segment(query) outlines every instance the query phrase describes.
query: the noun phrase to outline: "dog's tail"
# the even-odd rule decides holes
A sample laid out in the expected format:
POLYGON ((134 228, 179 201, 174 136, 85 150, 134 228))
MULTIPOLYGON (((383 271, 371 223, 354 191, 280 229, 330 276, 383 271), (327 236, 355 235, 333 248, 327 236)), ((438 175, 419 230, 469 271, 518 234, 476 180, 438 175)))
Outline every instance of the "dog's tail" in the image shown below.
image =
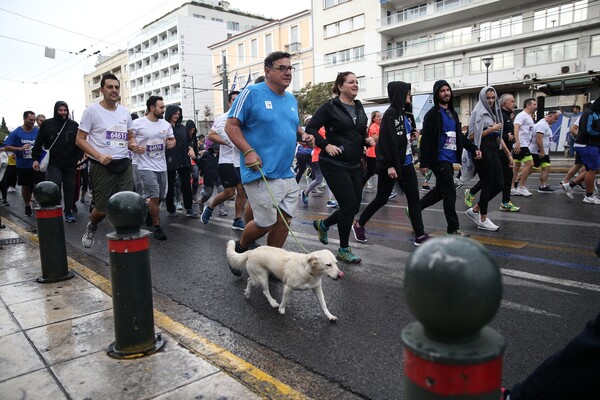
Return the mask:
POLYGON ((246 268, 246 264, 248 257, 248 252, 242 253, 237 253, 235 250, 235 244, 234 240, 230 240, 227 245, 227 249, 226 253, 230 268, 235 275, 239 276, 246 268))

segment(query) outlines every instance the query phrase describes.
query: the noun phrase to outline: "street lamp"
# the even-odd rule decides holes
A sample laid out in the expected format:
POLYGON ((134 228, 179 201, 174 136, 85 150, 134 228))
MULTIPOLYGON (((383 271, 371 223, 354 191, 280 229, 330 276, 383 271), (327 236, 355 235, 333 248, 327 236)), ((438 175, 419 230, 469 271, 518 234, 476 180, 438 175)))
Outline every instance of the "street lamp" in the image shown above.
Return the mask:
POLYGON ((492 56, 488 56, 481 59, 481 60, 484 64, 486 68, 486 86, 490 85, 489 84, 489 68, 493 60, 493 58, 492 56))

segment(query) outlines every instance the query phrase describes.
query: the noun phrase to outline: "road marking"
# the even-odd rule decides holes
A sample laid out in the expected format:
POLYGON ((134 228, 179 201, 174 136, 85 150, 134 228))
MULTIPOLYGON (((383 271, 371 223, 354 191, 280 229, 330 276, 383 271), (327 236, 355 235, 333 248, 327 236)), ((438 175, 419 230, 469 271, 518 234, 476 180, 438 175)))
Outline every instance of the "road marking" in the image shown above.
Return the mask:
POLYGON ((526 272, 501 268, 500 270, 501 274, 520 278, 527 279, 559 285, 564 286, 600 292, 600 286, 598 285, 581 282, 550 277, 542 275, 534 274, 526 272))
POLYGON ((543 315, 548 316, 556 317, 560 318, 560 315, 559 315, 542 310, 532 307, 517 303, 512 302, 505 300, 501 300, 501 307, 514 310, 526 312, 543 315))

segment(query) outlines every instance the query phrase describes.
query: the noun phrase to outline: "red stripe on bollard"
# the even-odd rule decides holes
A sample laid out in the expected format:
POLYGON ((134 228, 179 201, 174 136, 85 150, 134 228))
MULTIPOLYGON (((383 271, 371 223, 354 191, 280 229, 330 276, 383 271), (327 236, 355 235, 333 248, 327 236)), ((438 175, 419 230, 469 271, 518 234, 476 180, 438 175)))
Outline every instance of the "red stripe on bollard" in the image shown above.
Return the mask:
POLYGON ((405 348, 404 351, 404 374, 409 378, 411 382, 427 391, 441 396, 464 395, 476 395, 491 392, 500 388, 501 382, 502 358, 499 357, 488 362, 474 365, 445 365, 429 361, 419 357, 405 348))
POLYGON ((147 236, 139 239, 129 240, 119 240, 117 241, 113 240, 109 240, 108 243, 109 252, 124 253, 130 253, 142 251, 149 249, 149 237, 147 236))
POLYGON ((61 208, 59 206, 58 208, 47 210, 36 210, 36 218, 40 219, 45 218, 51 218, 62 217, 63 213, 61 208))

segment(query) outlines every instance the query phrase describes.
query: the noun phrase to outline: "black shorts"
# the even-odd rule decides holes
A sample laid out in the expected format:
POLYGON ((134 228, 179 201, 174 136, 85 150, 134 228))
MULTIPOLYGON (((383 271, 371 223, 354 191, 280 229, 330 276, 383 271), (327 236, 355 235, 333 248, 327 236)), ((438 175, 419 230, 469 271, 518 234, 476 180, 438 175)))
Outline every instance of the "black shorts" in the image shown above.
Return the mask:
POLYGON ((547 166, 550 166, 550 159, 548 154, 547 153, 544 157, 540 157, 539 154, 532 154, 534 164, 534 168, 543 168, 547 166))
POLYGON ((513 151, 513 159, 518 162, 526 162, 532 159, 532 155, 528 147, 521 147, 519 152, 518 154, 514 152, 514 148, 513 151))
POLYGON ((239 178, 239 172, 237 175, 233 164, 219 164, 219 175, 221 183, 224 188, 236 187, 241 181, 239 178))
POLYGON ((17 168, 18 183, 20 186, 31 187, 45 180, 45 173, 40 171, 36 171, 31 168, 17 168))

